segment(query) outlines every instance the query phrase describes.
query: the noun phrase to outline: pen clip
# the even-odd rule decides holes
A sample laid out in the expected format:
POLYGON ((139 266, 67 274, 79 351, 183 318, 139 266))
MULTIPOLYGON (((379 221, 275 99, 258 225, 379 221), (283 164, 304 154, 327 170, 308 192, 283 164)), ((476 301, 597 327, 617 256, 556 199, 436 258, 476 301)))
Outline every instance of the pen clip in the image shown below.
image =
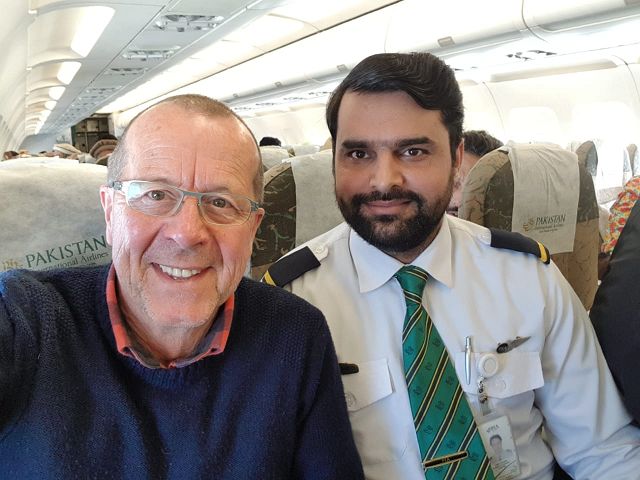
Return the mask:
POLYGON ((470 385, 471 377, 471 337, 467 335, 465 346, 465 378, 468 386, 470 385))

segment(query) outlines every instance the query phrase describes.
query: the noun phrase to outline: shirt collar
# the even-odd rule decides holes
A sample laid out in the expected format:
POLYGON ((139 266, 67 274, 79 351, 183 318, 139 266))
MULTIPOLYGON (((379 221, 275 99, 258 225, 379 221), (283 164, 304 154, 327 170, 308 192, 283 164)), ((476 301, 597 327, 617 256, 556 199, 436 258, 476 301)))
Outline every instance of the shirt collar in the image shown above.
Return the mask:
POLYGON ((122 315, 117 299, 117 291, 116 287, 117 277, 115 268, 112 263, 109 270, 106 289, 106 294, 109 316, 116 342, 117 351, 126 356, 134 358, 143 365, 149 368, 163 368, 167 369, 186 366, 208 356, 222 353, 227 343, 232 321, 234 309, 234 294, 228 298, 223 307, 219 309, 209 331, 196 347, 190 356, 184 359, 180 359, 168 365, 161 365, 148 351, 138 344, 131 335, 122 315))
MULTIPOLYGON (((351 228, 349 239, 349 247, 358 277, 360 292, 363 293, 377 289, 389 280, 404 264, 393 258, 367 242, 351 228)), ((410 264, 422 268, 434 279, 448 286, 453 288, 452 263, 452 244, 449 220, 445 214, 440 229, 432 243, 410 264)))

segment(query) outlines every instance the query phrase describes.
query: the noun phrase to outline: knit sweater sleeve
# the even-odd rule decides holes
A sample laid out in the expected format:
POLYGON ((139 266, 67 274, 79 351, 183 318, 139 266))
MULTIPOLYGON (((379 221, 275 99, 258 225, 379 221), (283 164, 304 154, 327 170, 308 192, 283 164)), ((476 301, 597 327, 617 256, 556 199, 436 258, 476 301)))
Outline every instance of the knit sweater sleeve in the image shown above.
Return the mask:
POLYGON ((26 403, 28 392, 28 386, 35 370, 38 356, 38 346, 36 330, 30 320, 34 320, 27 313, 31 307, 27 301, 29 297, 26 290, 18 279, 18 275, 13 273, 4 273, 0 278, 0 428, 0 439, 4 430, 16 416, 21 405, 26 403), (22 292, 24 302, 16 302, 16 296, 22 292))
POLYGON ((305 393, 303 397, 311 400, 303 406, 303 416, 298 429, 297 448, 294 459, 292 478, 309 480, 344 479, 364 479, 362 467, 354 441, 346 406, 344 392, 334 347, 326 321, 322 318, 308 356, 319 361, 309 362, 305 376, 305 393))

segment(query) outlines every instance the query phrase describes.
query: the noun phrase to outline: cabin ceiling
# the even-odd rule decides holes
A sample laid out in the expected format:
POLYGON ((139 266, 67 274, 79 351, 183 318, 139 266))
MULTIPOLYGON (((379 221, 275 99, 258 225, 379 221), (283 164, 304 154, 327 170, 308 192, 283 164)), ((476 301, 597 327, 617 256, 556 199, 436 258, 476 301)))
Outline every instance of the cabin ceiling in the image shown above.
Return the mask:
POLYGON ((430 51, 439 55, 459 71, 472 71, 490 66, 530 62, 554 56, 640 42, 640 0, 563 0, 492 0, 491 5, 473 0, 452 0, 437 3, 418 0, 180 0, 12 0, 3 4, 6 27, 0 34, 3 53, 0 63, 0 146, 16 148, 27 135, 60 133, 93 113, 127 112, 125 121, 146 103, 168 94, 185 91, 200 92, 224 101, 240 113, 264 111, 283 103, 295 103, 299 109, 328 94, 348 71, 365 56, 386 51, 430 51), (97 33, 104 28, 93 45, 78 32, 97 33))

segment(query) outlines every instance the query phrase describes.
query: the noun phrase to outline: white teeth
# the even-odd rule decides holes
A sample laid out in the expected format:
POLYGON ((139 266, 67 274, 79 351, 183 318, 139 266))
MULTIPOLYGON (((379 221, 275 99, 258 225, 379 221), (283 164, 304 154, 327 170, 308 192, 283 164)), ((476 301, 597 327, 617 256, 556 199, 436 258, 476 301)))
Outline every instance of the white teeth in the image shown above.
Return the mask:
POLYGON ((168 267, 163 265, 159 265, 159 266, 163 272, 176 278, 189 278, 201 272, 201 270, 190 270, 174 268, 168 267))

